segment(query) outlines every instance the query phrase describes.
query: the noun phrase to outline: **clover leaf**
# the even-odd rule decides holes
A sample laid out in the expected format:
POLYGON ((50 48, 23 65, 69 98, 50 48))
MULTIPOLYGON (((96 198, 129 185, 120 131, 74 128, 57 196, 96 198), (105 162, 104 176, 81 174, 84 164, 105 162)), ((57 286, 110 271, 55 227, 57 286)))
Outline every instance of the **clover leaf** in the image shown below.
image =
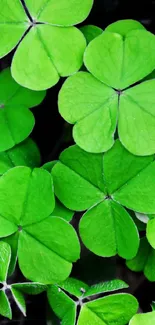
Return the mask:
POLYGON ((40 163, 40 153, 38 148, 34 141, 30 138, 28 138, 28 139, 16 146, 6 151, 2 152, 0 152, 0 176, 2 175, 11 168, 15 167, 16 166, 27 166, 32 168, 37 167, 39 167, 40 163))
POLYGON ((117 33, 125 37, 129 32, 134 30, 145 29, 145 27, 138 21, 131 19, 127 19, 123 20, 119 20, 111 24, 107 27, 106 27, 105 31, 111 32, 113 33, 117 33))
POLYGON ((155 312, 153 311, 154 312, 149 312, 144 314, 140 314, 134 315, 130 322, 129 321, 129 325, 151 325, 155 323, 155 312))
POLYGON ((126 261, 126 264, 130 270, 137 272, 144 272, 144 274, 149 281, 155 281, 155 251, 149 244, 145 236, 140 240, 140 245, 139 250, 135 258, 126 261))
MULTIPOLYGON (((0 137, 0 152, 5 151, 11 148, 17 144, 23 141, 31 132, 34 126, 35 122, 34 117, 32 113, 28 108, 30 108, 40 104, 46 95, 46 91, 39 92, 35 92, 24 88, 20 86, 14 80, 11 76, 10 69, 4 69, 0 74, 0 124, 1 128, 0 137)), ((12 29, 12 25, 10 25, 11 31, 12 29)))
POLYGON ((84 35, 86 39, 88 45, 94 38, 95 38, 103 33, 103 30, 100 28, 96 26, 92 25, 84 25, 86 26, 82 26, 80 29, 84 35))
POLYGON ((74 213, 74 211, 67 209, 60 201, 56 199, 55 202, 55 207, 51 215, 60 217, 69 222, 72 220, 74 213))
POLYGON ((139 244, 139 239, 138 232, 133 220, 130 215, 124 207, 138 212, 151 214, 155 212, 155 202, 154 198, 155 184, 152 175, 155 170, 155 165, 154 156, 141 157, 135 156, 128 152, 121 144, 118 139, 111 150, 104 154, 92 154, 84 151, 75 145, 68 148, 60 155, 59 162, 53 167, 52 172, 54 183, 55 193, 58 198, 66 207, 75 211, 82 211, 87 210, 81 219, 79 229, 82 240, 86 247, 99 256, 112 256, 118 253, 121 257, 129 259, 134 257, 137 252, 139 244))
POLYGON ((10 0, 2 0, 0 6, 0 31, 3 36, 0 48, 0 57, 4 56, 8 53, 19 43, 13 58, 11 69, 13 77, 18 83, 25 87, 35 90, 41 90, 49 88, 58 82, 60 76, 64 77, 72 74, 79 70, 83 62, 83 55, 86 45, 85 39, 80 31, 73 26, 84 20, 88 15, 93 4, 93 0, 70 0, 68 4, 67 0, 52 1, 45 0, 37 1, 25 0, 25 5, 29 14, 28 17, 25 11, 21 0, 12 0, 10 5, 10 0))
MULTIPOLYGON (((52 213, 53 216, 58 216, 64 219, 69 222, 71 221, 74 214, 74 211, 67 209, 57 198, 55 201, 55 207, 53 212, 52 213)), ((41 167, 50 172, 51 172, 53 167, 54 167, 55 163, 56 165, 57 160, 53 161, 51 161, 46 163, 41 167)))
POLYGON ((17 249, 18 260, 20 268, 25 277, 31 280, 44 283, 51 283, 64 280, 70 274, 73 262, 79 258, 80 250, 79 242, 76 233, 71 225, 63 219, 56 216, 51 216, 55 205, 53 189, 53 184, 51 176, 46 170, 37 168, 33 170, 27 167, 15 167, 6 172, 0 179, 0 224, 1 222, 0 235, 1 238, 9 236, 14 234, 15 237, 10 240, 14 242, 14 256, 17 249))
POLYGON ((118 24, 118 21, 111 30, 124 33, 123 35, 109 31, 105 31, 99 36, 89 43, 84 54, 84 64, 89 72, 79 72, 67 79, 60 90, 59 97, 59 112, 66 121, 74 125, 73 130, 73 136, 76 143, 83 149, 89 152, 99 153, 107 150, 111 148, 114 142, 114 134, 117 127, 120 140, 125 147, 132 153, 136 155, 152 155, 155 151, 155 115, 154 111, 155 99, 154 92, 155 84, 155 80, 151 80, 143 81, 142 79, 152 72, 155 66, 155 60, 154 56, 155 46, 155 36, 149 32, 137 26, 137 29, 133 29, 133 23, 127 25, 123 32, 122 25, 125 22, 118 24), (142 82, 137 85, 133 85, 140 81, 142 82))
POLYGON ((3 242, 0 242, 0 283, 2 287, 0 290, 0 314, 10 319, 12 318, 12 315, 10 303, 8 298, 7 295, 8 290, 11 291, 13 297, 18 307, 24 315, 25 317, 26 315, 26 307, 25 300, 23 294, 23 292, 28 294, 32 294, 33 295, 38 294, 46 290, 46 286, 40 283, 21 283, 7 284, 7 280, 8 270, 11 258, 11 251, 10 247, 7 243, 3 242))
POLYGON ((58 286, 54 285, 50 286, 47 291, 49 303, 56 315, 62 320, 62 324, 75 325, 75 324, 77 318, 77 324, 81 325, 89 323, 91 325, 99 324, 103 325, 105 324, 109 325, 117 322, 118 325, 125 325, 137 311, 138 305, 137 300, 132 296, 128 294, 118 294, 110 295, 106 297, 99 298, 97 295, 129 287, 126 283, 120 280, 114 280, 89 287, 89 286, 82 282, 72 278, 69 278, 63 283, 58 286), (78 307, 80 307, 80 311, 76 312, 78 307), (130 303, 130 309, 127 307, 130 303), (87 301, 91 300, 91 302, 87 301))

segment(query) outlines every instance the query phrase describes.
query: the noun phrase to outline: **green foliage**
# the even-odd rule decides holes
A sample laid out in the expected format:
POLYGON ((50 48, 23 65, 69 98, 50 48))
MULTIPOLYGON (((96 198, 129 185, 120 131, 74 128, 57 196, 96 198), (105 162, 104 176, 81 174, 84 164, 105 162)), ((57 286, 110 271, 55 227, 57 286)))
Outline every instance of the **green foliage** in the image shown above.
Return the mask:
POLYGON ((64 283, 57 286, 53 285, 49 287, 48 292, 48 299, 51 306, 54 311, 59 318, 62 319, 62 324, 74 325, 76 318, 77 307, 80 306, 80 311, 78 316, 77 323, 79 325, 89 324, 94 325, 98 324, 101 325, 110 325, 114 324, 121 325, 125 325, 137 311, 138 307, 138 304, 136 300, 133 296, 124 293, 111 295, 104 297, 98 299, 97 295, 125 288, 129 286, 121 280, 115 280, 108 282, 102 283, 89 287, 84 283, 75 279, 69 278, 64 283), (128 305, 131 305, 129 310, 128 305))
POLYGON ((46 290, 46 286, 40 283, 20 283, 10 284, 12 285, 7 284, 7 276, 10 262, 11 258, 11 251, 10 247, 7 243, 3 242, 0 242, 0 282, 2 285, 2 289, 0 289, 0 314, 10 319, 12 318, 12 315, 10 303, 7 296, 7 290, 11 291, 13 297, 15 302, 22 313, 26 316, 26 307, 25 300, 23 294, 23 292, 29 294, 38 294, 46 290))
POLYGON ((24 88, 20 86, 12 78, 10 73, 10 69, 5 69, 0 74, 0 124, 1 128, 0 135, 0 152, 5 151, 9 149, 26 139, 31 132, 34 126, 35 122, 32 112, 27 108, 33 107, 41 103, 47 93, 45 91, 41 92, 34 92, 30 90, 24 88))
POLYGON ((0 4, 0 18, 2 39, 0 47, 0 57, 3 57, 19 44, 13 58, 12 66, 11 67, 13 78, 21 85, 34 90, 43 90, 51 87, 59 81, 60 76, 64 77, 72 74, 79 70, 82 64, 83 55, 86 45, 85 39, 80 31, 73 26, 84 20, 88 15, 93 4, 93 0, 70 0, 68 5, 68 0, 51 1, 38 0, 26 0, 25 4, 31 16, 31 21, 27 15, 20 0, 12 0, 10 5, 10 0, 2 0, 0 4))
POLYGON ((136 30, 145 29, 145 27, 139 22, 131 19, 128 19, 124 20, 120 20, 113 23, 108 26, 105 30, 113 33, 117 33, 124 37, 131 31, 136 30))
POLYGON ((77 260, 79 257, 80 250, 77 236, 71 225, 61 218, 50 216, 54 209, 55 205, 52 179, 50 175, 46 170, 37 168, 33 170, 27 167, 16 167, 11 169, 0 178, 0 220, 1 224, 0 235, 1 238, 14 234, 14 239, 18 244, 18 257, 21 270, 26 277, 32 280, 45 283, 50 283, 64 280, 71 273, 72 262, 77 260), (48 264, 48 272, 46 269, 48 264))
MULTIPOLYGON (((77 232, 70 223, 75 212, 80 212, 79 234, 85 247, 98 256, 107 257, 118 255, 126 260, 126 264, 129 269, 136 272, 143 272, 149 281, 155 281, 155 155, 155 36, 149 32, 138 22, 130 19, 117 21, 109 25, 105 30, 93 25, 74 27, 86 19, 93 5, 93 0, 27 0, 23 1, 19 0, 0 0, 0 59, 15 49, 11 66, 0 73, 0 285, 0 314, 12 320, 12 312, 7 293, 11 292, 13 299, 25 317, 26 307, 24 294, 37 295, 46 290, 50 306, 63 325, 127 325, 151 325, 155 322, 154 302, 152 302, 152 312, 144 314, 137 314, 138 302, 132 295, 125 293, 109 293, 128 288, 126 283, 117 279, 89 286, 82 281, 69 277, 72 270, 72 264, 80 258, 80 244, 77 232), (55 85, 61 77, 70 76, 63 84, 58 97, 58 105, 60 114, 68 123, 73 124, 73 137, 76 144, 64 150, 60 155, 59 160, 43 163, 38 147, 29 136, 33 129, 35 122, 33 114, 29 109, 40 104, 45 97, 47 89, 55 85), (9 277, 15 270, 17 262, 24 277, 34 282, 11 283, 9 277)), ((71 224, 77 224, 76 214, 71 224)))
POLYGON ((149 281, 155 281, 155 251, 149 244, 146 238, 144 236, 140 241, 140 246, 137 255, 132 259, 127 261, 126 263, 127 265, 132 271, 139 272, 143 271, 146 278, 148 278, 149 281))
POLYGON ((129 323, 129 325, 153 325, 155 321, 155 312, 148 312, 150 313, 142 314, 138 314, 133 317, 129 323))
POLYGON ((79 72, 66 80, 59 94, 59 112, 66 121, 74 125, 73 132, 73 136, 76 143, 83 149, 89 152, 99 153, 110 149, 114 143, 114 133, 118 124, 118 129, 119 137, 123 145, 132 153, 138 155, 149 155, 155 153, 155 143, 154 94, 155 80, 149 80, 145 81, 141 80, 154 70, 155 62, 154 54, 155 48, 155 36, 143 28, 136 22, 128 21, 124 28, 124 22, 118 22, 112 25, 98 37, 91 41, 86 50, 84 56, 84 64, 89 72, 79 72), (140 80, 142 82, 134 87, 128 88, 140 80), (122 29, 125 34, 122 35, 122 29))
POLYGON ((87 26, 83 26, 82 25, 81 30, 84 35, 86 39, 87 43, 88 44, 95 38, 103 33, 103 30, 100 28, 96 26, 92 25, 85 25, 87 26))
POLYGON ((39 150, 34 141, 30 138, 28 138, 28 139, 16 146, 6 151, 0 152, 0 175, 2 175, 10 169, 16 166, 27 166, 32 168, 37 167, 39 167, 40 163, 40 154, 39 150))
POLYGON ((80 235, 86 247, 98 255, 107 257, 112 256, 118 253, 121 257, 129 259, 134 257, 137 252, 139 244, 138 232, 133 220, 123 206, 138 212, 153 213, 155 212, 154 194, 155 186, 152 176, 155 168, 154 156, 144 157, 135 156, 128 152, 121 144, 118 139, 111 150, 104 154, 92 154, 84 151, 75 145, 65 150, 60 156, 60 161, 53 167, 52 172, 56 197, 68 208, 77 211, 87 210, 83 216, 80 223, 80 235), (69 195, 72 191, 72 196, 69 195))

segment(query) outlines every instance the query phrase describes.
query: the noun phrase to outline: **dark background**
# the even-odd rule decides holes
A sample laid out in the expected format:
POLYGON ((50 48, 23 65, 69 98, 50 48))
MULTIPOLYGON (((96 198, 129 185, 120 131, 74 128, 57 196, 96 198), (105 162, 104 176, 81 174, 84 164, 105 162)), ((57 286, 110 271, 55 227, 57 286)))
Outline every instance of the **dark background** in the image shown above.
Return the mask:
MULTIPOLYGON (((140 307, 145 312, 150 310, 150 304, 155 298, 155 284, 148 282, 142 274, 137 274, 130 271, 124 266, 124 261, 117 257, 106 259, 98 257, 91 253, 82 246, 81 260, 77 262, 74 266, 72 275, 88 283, 94 283, 117 277, 127 281, 130 285, 129 292, 134 294, 139 299, 140 307)), ((58 93, 64 80, 62 78, 59 83, 54 87, 47 91, 47 96, 41 105, 32 110, 35 116, 36 124, 31 136, 36 142, 40 149, 42 157, 42 163, 52 160, 57 159, 60 152, 66 147, 73 143, 71 135, 72 127, 63 121, 58 113, 57 102, 58 93)), ((81 25, 92 24, 104 28, 111 23, 120 19, 134 19, 140 21, 150 31, 155 33, 155 1, 144 0, 140 1, 136 0, 94 0, 94 5, 91 13, 87 20, 81 25)), ((35 297, 27 297, 27 316, 26 320, 16 308, 12 301, 13 313, 13 320, 9 321, 1 316, 0 324, 29 325, 33 324, 42 325, 56 325, 51 320, 48 324, 46 320, 47 311, 46 298, 45 293, 35 297)), ((0 61, 0 68, 3 69, 10 66, 13 52, 0 61)), ((18 281, 21 276, 19 270, 16 270, 13 281, 18 281)), ((73 224, 77 229, 78 220, 80 216, 76 215, 73 220, 73 224)), ((48 310, 49 320, 53 317, 48 310)))

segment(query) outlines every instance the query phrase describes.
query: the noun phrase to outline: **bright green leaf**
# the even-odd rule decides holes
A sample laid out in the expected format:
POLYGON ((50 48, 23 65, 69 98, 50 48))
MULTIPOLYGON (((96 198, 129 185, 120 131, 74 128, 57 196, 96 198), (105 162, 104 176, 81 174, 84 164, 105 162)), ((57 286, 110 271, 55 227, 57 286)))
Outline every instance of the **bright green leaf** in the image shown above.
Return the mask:
POLYGON ((73 308, 74 308, 75 302, 64 292, 59 288, 57 286, 51 285, 53 286, 50 286, 47 292, 48 300, 51 307, 55 313, 59 318, 63 319, 67 313, 67 312, 73 308))
POLYGON ((19 236, 19 232, 17 232, 7 237, 1 239, 10 245, 11 251, 11 258, 9 266, 8 275, 11 276, 15 269, 17 260, 18 243, 19 236))
POLYGON ((115 279, 116 280, 113 280, 96 284, 91 286, 86 292, 83 297, 87 297, 96 295, 98 294, 105 293, 122 289, 127 288, 128 288, 128 286, 124 281, 115 279))
POLYGON ((146 157, 139 157, 135 156, 129 152, 124 148, 119 140, 116 140, 114 145, 111 150, 104 154, 103 158, 104 178, 107 185, 109 195, 110 194, 111 194, 118 190, 124 186, 137 175, 150 164, 154 160, 154 156, 146 157))
POLYGON ((89 290, 89 286, 83 282, 74 278, 68 277, 70 278, 67 278, 64 282, 59 284, 59 286, 70 294, 80 298, 82 296, 84 296, 84 292, 88 292, 86 291, 89 290))
POLYGON ((136 256, 136 257, 131 260, 128 260, 126 264, 131 270, 137 272, 144 271, 144 275, 150 280, 148 281, 155 281, 155 251, 149 244, 146 238, 145 237, 141 239, 140 244, 139 250, 136 256))
POLYGON ((155 152, 155 116, 154 108, 155 102, 155 96, 154 92, 155 84, 155 80, 153 79, 143 82, 136 86, 125 91, 120 98, 119 108, 119 112, 118 129, 119 137, 122 143, 128 150, 134 154, 139 155, 149 155, 155 152), (125 117, 128 116, 128 118, 125 117))
POLYGON ((32 112, 27 108, 33 107, 41 103, 45 96, 47 92, 34 92, 30 90, 23 88, 13 80, 10 73, 10 69, 4 69, 0 74, 0 123, 1 127, 0 138, 0 152, 7 150, 12 147, 21 142, 30 134, 34 126, 35 121, 32 112))
POLYGON ((60 217, 69 222, 71 221, 74 214, 74 211, 67 209, 64 205, 63 206, 59 200, 56 200, 55 205, 55 207, 51 215, 52 216, 56 216, 60 217))
POLYGON ((83 54, 86 46, 86 42, 83 35, 74 25, 83 21, 88 16, 93 4, 93 0, 77 0, 79 1, 70 0, 69 5, 67 0, 52 1, 36 0, 26 0, 25 3, 31 18, 31 22, 26 14, 23 6, 19 0, 13 0, 11 6, 8 0, 4 5, 4 0, 1 4, 3 15, 0 15, 0 29, 2 36, 0 50, 0 57, 4 56, 14 48, 18 43, 21 40, 14 55, 11 69, 13 77, 18 83, 25 87, 36 90, 41 90, 49 88, 59 81, 60 76, 67 76, 75 73, 82 66, 83 58, 83 54))
POLYGON ((15 80, 23 86, 35 90, 41 90, 49 88, 58 82, 60 76, 65 76, 70 75, 79 70, 82 64, 83 54, 85 47, 85 40, 82 34, 78 29, 74 27, 63 28, 45 24, 41 24, 31 29, 19 46, 14 56, 12 64, 12 74, 15 80), (38 61, 41 63, 38 66, 38 61), (36 55, 38 59, 39 60, 36 60, 36 55))
POLYGON ((0 290, 0 315, 1 315, 10 319, 12 319, 12 314, 10 304, 8 299, 4 291, 0 290))
POLYGON ((77 235, 72 226, 67 222, 61 218, 50 216, 54 208, 54 198, 51 174, 42 168, 32 170, 27 167, 15 167, 10 170, 0 178, 0 213, 2 221, 4 221, 10 225, 9 232, 6 224, 1 230, 1 237, 6 236, 18 230, 19 231, 18 246, 18 255, 20 268, 25 276, 32 280, 47 283, 62 281, 69 276, 72 267, 72 263, 78 259, 80 254, 80 247, 77 235))
POLYGON ((21 39, 23 35, 28 28, 29 26, 28 22, 28 18, 26 15, 20 0, 12 0, 10 3, 10 0, 1 0, 0 5, 0 31, 1 35, 0 54, 0 58, 12 51, 21 39))
POLYGON ((92 41, 88 46, 85 52, 84 58, 84 62, 88 70, 99 80, 107 85, 116 89, 123 89, 143 78, 147 75, 154 69, 155 61, 153 53, 155 49, 155 36, 149 32, 145 30, 132 30, 126 35, 125 39, 118 34, 113 33, 109 32, 105 32, 101 35, 92 41), (148 50, 144 52, 144 46, 148 50), (142 63, 145 62, 145 65, 142 63))
POLYGON ((147 224, 146 233, 147 238, 151 246, 155 249, 155 218, 153 218, 149 220, 147 224))
POLYGON ((25 317, 26 315, 26 306, 24 297, 22 293, 16 289, 12 287, 11 286, 11 291, 16 304, 17 304, 18 307, 23 314, 25 317))
POLYGON ((104 32, 103 31, 101 28, 100 28, 96 26, 92 25, 84 25, 86 26, 82 26, 80 30, 81 30, 84 35, 86 39, 88 45, 94 38, 95 38, 104 32))
POLYGON ((105 31, 99 36, 90 42, 84 54, 84 63, 89 72, 80 72, 67 79, 61 89, 59 95, 59 112, 66 121, 74 125, 73 130, 73 136, 75 141, 80 147, 89 152, 98 153, 106 151, 110 149, 114 142, 114 134, 118 123, 118 131, 121 142, 129 151, 136 155, 152 155, 155 151, 155 144, 154 103, 154 80, 146 81, 129 89, 128 88, 148 75, 154 70, 155 62, 154 56, 155 46, 155 36, 146 30, 137 22, 131 20, 116 22, 112 28, 118 28, 119 32, 123 31, 126 35, 122 35, 109 31, 105 31))
POLYGON ((155 321, 155 312, 148 312, 150 313, 140 314, 134 315, 134 316, 129 323, 129 325, 153 325, 155 321))
POLYGON ((125 259, 126 257, 131 258, 135 256, 138 250, 139 245, 139 241, 138 232, 136 227, 131 217, 122 206, 110 200, 106 200, 101 203, 93 207, 86 212, 83 216, 80 222, 80 235, 84 244, 88 248, 93 252, 98 255, 108 257, 118 254, 125 259), (130 237, 128 236, 130 232, 130 237))
POLYGON ((63 26, 71 26, 79 23, 83 21, 88 15, 93 4, 93 0, 70 0, 69 3, 65 0, 59 0, 59 3, 55 0, 50 0, 45 2, 45 4, 43 0, 26 0, 26 4, 34 19, 38 21, 38 20, 42 22, 48 23, 52 25, 63 26))
POLYGON ((131 19, 127 19, 125 20, 120 20, 113 23, 108 26, 105 30, 113 33, 117 33, 123 36, 124 38, 130 31, 134 30, 145 29, 145 27, 139 22, 131 19))
POLYGON ((114 294, 116 295, 111 295, 107 297, 102 298, 95 301, 89 302, 87 303, 82 307, 78 321, 77 325, 84 325, 89 323, 91 318, 91 325, 114 325, 112 324, 121 325, 126 325, 127 323, 131 318, 137 311, 138 307, 138 303, 136 299, 132 296, 128 294, 114 294))
POLYGON ((92 154, 84 151, 75 145, 68 148, 60 155, 60 161, 53 167, 52 172, 54 183, 55 192, 60 201, 68 208, 76 211, 80 211, 88 209, 82 218, 80 225, 80 234, 85 246, 96 254, 103 256, 112 256, 118 253, 121 257, 128 258, 134 257, 137 253, 139 242, 138 232, 133 220, 123 207, 124 206, 134 211, 142 213, 155 214, 155 203, 154 198, 155 186, 153 177, 155 165, 154 156, 141 157, 135 156, 127 151, 121 144, 119 140, 117 140, 111 150, 104 154, 92 154), (127 236, 130 232, 131 236, 127 236))
POLYGON ((8 244, 4 242, 0 242, 0 282, 6 282, 8 270, 11 257, 11 250, 9 245, 8 244))
POLYGON ((155 170, 155 162, 153 161, 146 167, 139 172, 136 176, 132 178, 128 181, 112 195, 113 199, 123 205, 130 209, 132 209, 138 212, 147 214, 153 214, 155 211, 155 203, 154 198, 155 184, 154 180, 152 176, 154 174, 155 170))
POLYGON ((47 286, 42 284, 37 282, 38 283, 32 282, 33 283, 29 282, 31 283, 27 282, 23 282, 25 283, 16 283, 11 285, 11 288, 14 289, 15 289, 24 293, 31 295, 37 295, 45 291, 47 287, 45 287, 47 286))
POLYGON ((53 170, 54 184, 55 188, 55 192, 60 201, 62 201, 63 204, 70 209, 75 209, 73 210, 81 211, 86 209, 93 205, 97 201, 101 201, 104 197, 104 193, 103 193, 96 188, 90 183, 81 177, 73 171, 69 170, 69 168, 64 165, 60 163, 58 163, 53 170), (71 187, 72 189, 72 197, 68 196, 68 192, 69 194, 71 187), (61 188, 62 181, 65 189, 65 191, 61 188), (57 175, 61 175, 61 179, 57 177, 57 175), (79 200, 80 197, 80 202, 79 200))
POLYGON ((53 160, 55 161, 51 161, 46 163, 41 167, 47 170, 49 172, 53 171, 52 170, 52 169, 57 162, 57 160, 53 160))
POLYGON ((66 314, 65 314, 63 319, 62 320, 62 321, 61 325, 76 325, 76 316, 77 314, 76 309, 76 305, 74 305, 71 309, 70 308, 66 314))
POLYGON ((74 139, 79 146, 87 151, 100 152, 108 150, 113 145, 114 141, 113 137, 116 126, 117 120, 117 113, 118 99, 117 95, 114 90, 108 87, 100 82, 87 72, 80 72, 74 75, 67 79, 62 88, 59 94, 59 111, 63 118, 70 123, 75 125, 73 129, 73 135, 74 139))
POLYGON ((54 197, 52 185, 52 180, 49 173, 42 169, 37 168, 32 171, 29 167, 16 167, 11 169, 0 178, 0 214, 8 220, 16 225, 20 226, 30 224, 41 220, 47 217, 51 213, 54 208, 54 197))
POLYGON ((20 267, 25 277, 31 280, 40 282, 45 283, 54 283, 60 281, 62 281, 69 276, 72 268, 72 262, 78 260, 80 253, 80 248, 78 238, 74 230, 71 225, 70 225, 62 219, 57 217, 49 217, 42 221, 43 222, 33 224, 24 228, 21 232, 19 238, 18 254, 20 267))
POLYGON ((28 138, 28 139, 16 146, 6 151, 2 152, 0 152, 0 175, 2 175, 11 168, 17 166, 27 166, 32 168, 37 167, 39 167, 40 163, 40 155, 39 150, 37 146, 34 141, 30 138, 28 138))

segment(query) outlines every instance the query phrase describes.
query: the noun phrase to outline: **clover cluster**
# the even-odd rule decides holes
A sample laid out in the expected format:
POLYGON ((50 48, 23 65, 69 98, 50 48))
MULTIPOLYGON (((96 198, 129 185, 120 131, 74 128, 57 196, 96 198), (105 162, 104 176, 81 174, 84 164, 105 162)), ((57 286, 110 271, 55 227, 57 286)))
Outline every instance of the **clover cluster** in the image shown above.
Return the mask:
POLYGON ((49 304, 63 325, 127 325, 152 325, 155 321, 155 311, 144 314, 137 314, 139 301, 132 295, 124 292, 106 295, 107 293, 128 288, 127 284, 121 280, 115 279, 90 286, 83 282, 70 276, 73 263, 80 259, 81 241, 89 251, 98 256, 107 258, 117 255, 124 259, 128 268, 136 272, 143 272, 149 281, 155 282, 155 121, 155 35, 146 30, 142 24, 133 20, 123 20, 112 23, 104 30, 94 25, 76 26, 87 18, 93 6, 93 0, 0 0, 0 59, 14 50, 11 66, 0 73, 0 294, 0 314, 11 319, 12 315, 8 294, 10 292, 22 313, 26 316, 26 304, 23 294, 38 294, 46 290, 49 304), (65 121, 73 125, 73 137, 75 144, 65 149, 60 155, 57 161, 50 161, 42 165, 39 149, 30 136, 35 124, 35 119, 30 109, 40 104, 45 98, 47 89, 55 85, 61 77, 67 77, 58 93, 58 111, 65 121), (7 280, 15 270, 18 261, 20 270, 25 278, 25 282, 8 284, 7 280), (73 228, 72 220, 79 212, 81 216, 78 231, 73 228))

